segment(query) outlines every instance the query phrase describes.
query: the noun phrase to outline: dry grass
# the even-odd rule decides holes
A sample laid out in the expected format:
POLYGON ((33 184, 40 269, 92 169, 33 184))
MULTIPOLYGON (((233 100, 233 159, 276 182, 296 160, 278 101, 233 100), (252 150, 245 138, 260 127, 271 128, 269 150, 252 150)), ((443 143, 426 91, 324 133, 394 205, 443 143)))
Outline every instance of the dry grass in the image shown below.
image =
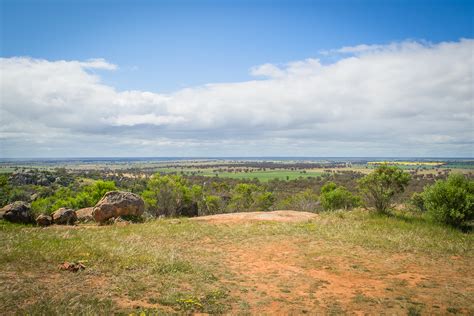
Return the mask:
POLYGON ((152 313, 198 312, 217 313, 339 313, 352 311, 395 314, 445 314, 450 312, 474 314, 474 283, 472 279, 473 257, 473 235, 429 223, 418 217, 381 217, 361 211, 322 214, 314 219, 299 223, 245 222, 218 225, 185 219, 157 220, 141 224, 99 227, 91 226, 35 228, 0 222, 0 310, 7 314, 71 314, 152 313), (62 262, 84 260, 87 269, 76 273, 58 270, 57 266, 62 262))

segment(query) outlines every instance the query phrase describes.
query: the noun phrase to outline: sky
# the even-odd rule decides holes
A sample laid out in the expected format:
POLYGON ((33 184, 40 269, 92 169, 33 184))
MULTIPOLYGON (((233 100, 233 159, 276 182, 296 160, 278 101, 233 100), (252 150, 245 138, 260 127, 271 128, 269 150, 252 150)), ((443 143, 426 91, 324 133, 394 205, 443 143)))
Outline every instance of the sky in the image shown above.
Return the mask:
POLYGON ((335 156, 474 157, 474 80, 473 1, 364 1, 360 0, 332 1, 141 1, 46 1, 0 0, 0 157, 20 157, 245 156, 335 156))

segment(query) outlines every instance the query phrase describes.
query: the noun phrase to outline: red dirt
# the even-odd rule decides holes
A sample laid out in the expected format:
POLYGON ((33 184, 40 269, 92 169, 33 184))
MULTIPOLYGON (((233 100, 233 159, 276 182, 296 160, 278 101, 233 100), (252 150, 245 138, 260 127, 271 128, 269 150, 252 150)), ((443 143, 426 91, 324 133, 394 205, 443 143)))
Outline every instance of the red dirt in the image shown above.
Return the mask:
MULTIPOLYGON (((307 246, 303 240, 288 241, 240 245, 232 244, 221 250, 226 254, 225 264, 235 275, 227 280, 233 296, 249 303, 249 309, 252 314, 272 314, 331 313, 340 314, 346 312, 357 314, 407 314, 408 309, 420 310, 429 314, 444 314, 449 307, 461 304, 468 307, 461 297, 449 287, 463 288, 466 298, 473 299, 474 282, 467 279, 447 265, 445 260, 439 261, 413 254, 405 254, 385 255, 379 252, 371 252, 362 248, 347 250, 347 248, 334 249, 334 253, 328 252, 323 255, 308 256, 308 248, 326 248, 325 244, 307 246)), ((470 263, 464 260, 460 268, 469 270, 470 263)), ((463 308, 457 312, 468 314, 473 311, 463 308)), ((239 307, 235 305, 233 311, 239 311, 239 307)))
POLYGON ((256 221, 264 221, 287 222, 296 222, 307 221, 315 218, 319 215, 313 213, 307 212, 296 211, 288 210, 278 210, 280 211, 262 212, 247 212, 235 213, 212 215, 208 216, 204 216, 193 218, 193 220, 201 221, 205 221, 211 223, 238 223, 256 221))

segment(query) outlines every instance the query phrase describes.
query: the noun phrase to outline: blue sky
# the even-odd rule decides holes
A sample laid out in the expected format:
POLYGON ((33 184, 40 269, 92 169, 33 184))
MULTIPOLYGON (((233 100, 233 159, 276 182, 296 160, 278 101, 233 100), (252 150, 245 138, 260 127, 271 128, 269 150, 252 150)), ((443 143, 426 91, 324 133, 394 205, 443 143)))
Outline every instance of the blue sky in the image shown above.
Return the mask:
POLYGON ((44 1, 2 0, 2 46, 1 53, 2 57, 27 56, 52 60, 82 60, 92 58, 102 58, 121 67, 118 72, 102 74, 104 81, 120 89, 143 89, 156 92, 170 92, 179 88, 215 82, 235 82, 249 79, 249 67, 266 63, 282 63, 318 56, 319 51, 361 44, 382 44, 410 39, 436 42, 471 38, 473 33, 473 1, 398 1, 394 0, 358 1, 235 1, 110 1, 44 1))
POLYGON ((474 157, 474 74, 473 1, 357 1, 211 1, 205 0, 183 1, 45 1, 0 0, 1 23, 0 60, 0 157, 223 156, 333 156, 474 157))

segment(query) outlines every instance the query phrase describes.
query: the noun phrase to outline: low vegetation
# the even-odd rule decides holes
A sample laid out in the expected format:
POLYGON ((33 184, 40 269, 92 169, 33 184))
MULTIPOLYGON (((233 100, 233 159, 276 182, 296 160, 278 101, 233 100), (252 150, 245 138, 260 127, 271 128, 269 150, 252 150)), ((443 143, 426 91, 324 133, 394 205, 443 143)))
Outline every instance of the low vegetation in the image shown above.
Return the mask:
POLYGON ((343 210, 351 209, 356 206, 360 205, 360 198, 348 191, 345 187, 336 185, 334 182, 327 182, 321 189, 321 194, 320 199, 324 210, 332 210, 345 209, 343 210))
POLYGON ((404 191, 410 180, 410 175, 397 167, 382 165, 372 172, 359 180, 358 183, 365 200, 367 206, 373 206, 377 212, 385 214, 389 212, 395 195, 404 191))
POLYGON ((110 181, 103 181, 99 180, 94 182, 93 184, 86 185, 77 183, 69 187, 59 187, 52 195, 35 199, 31 204, 32 209, 35 214, 39 214, 44 213, 49 214, 62 207, 77 209, 88 207, 95 205, 106 192, 116 190, 117 188, 114 182, 110 181))
POLYGON ((472 236, 474 183, 471 177, 459 174, 420 178, 394 166, 382 165, 369 173, 327 171, 318 176, 291 180, 246 180, 192 175, 155 173, 151 175, 98 172, 76 172, 65 170, 27 172, 0 176, 0 200, 6 204, 20 198, 30 202, 35 213, 50 213, 60 207, 80 208, 92 206, 108 191, 117 189, 136 193, 145 200, 146 216, 135 223, 119 221, 109 225, 82 224, 71 227, 57 226, 42 228, 0 221, 0 309, 7 314, 91 314, 246 313, 285 314, 319 313, 336 314, 352 311, 397 314, 419 314, 474 313, 474 296, 467 290, 474 287, 471 277, 474 240, 472 236), (181 217, 269 210, 290 209, 318 213, 300 222, 228 222, 224 225, 181 217), (82 267, 74 272, 57 268, 66 266, 82 267))
POLYGON ((0 221, 0 294, 0 310, 7 314, 70 314, 189 313, 195 312, 214 313, 341 313, 358 310, 371 311, 375 313, 406 314, 410 309, 426 314, 445 314, 452 310, 468 314, 473 312, 474 298, 466 289, 472 286, 473 235, 423 220, 417 216, 399 214, 389 217, 361 210, 322 213, 317 219, 300 223, 255 222, 242 225, 216 225, 184 219, 153 220, 143 223, 124 226, 80 226, 66 229, 55 226, 43 229, 8 223, 0 221), (58 265, 66 261, 83 263, 86 268, 76 273, 58 270, 58 265))
POLYGON ((474 181, 470 181, 460 174, 451 174, 446 181, 438 181, 433 185, 426 187, 421 197, 422 206, 433 219, 439 222, 448 224, 457 227, 465 227, 474 220, 474 181))
MULTIPOLYGON (((348 210, 360 206, 385 214, 390 214, 396 205, 425 214, 427 218, 464 229, 472 229, 472 175, 451 175, 449 178, 443 173, 436 177, 418 178, 415 173, 383 164, 366 174, 343 171, 333 172, 329 170, 319 176, 292 180, 271 180, 263 183, 256 179, 248 180, 200 176, 190 176, 174 173, 169 174, 155 173, 150 176, 143 176, 140 172, 124 175, 98 171, 76 172, 64 169, 41 171, 31 171, 0 175, 0 200, 5 204, 20 200, 30 202, 35 216, 39 214, 50 214, 61 207, 77 209, 93 206, 107 191, 116 190, 130 191, 139 195, 145 200, 147 214, 152 217, 167 216, 196 216, 247 211, 264 211, 282 209, 292 209, 311 212, 332 211, 340 209, 348 210)), ((281 167, 285 165, 269 164, 257 169, 258 164, 251 163, 246 167, 240 165, 234 170, 248 170, 252 168, 266 172, 265 168, 281 167)), ((294 168, 304 168, 299 163, 294 168)))

